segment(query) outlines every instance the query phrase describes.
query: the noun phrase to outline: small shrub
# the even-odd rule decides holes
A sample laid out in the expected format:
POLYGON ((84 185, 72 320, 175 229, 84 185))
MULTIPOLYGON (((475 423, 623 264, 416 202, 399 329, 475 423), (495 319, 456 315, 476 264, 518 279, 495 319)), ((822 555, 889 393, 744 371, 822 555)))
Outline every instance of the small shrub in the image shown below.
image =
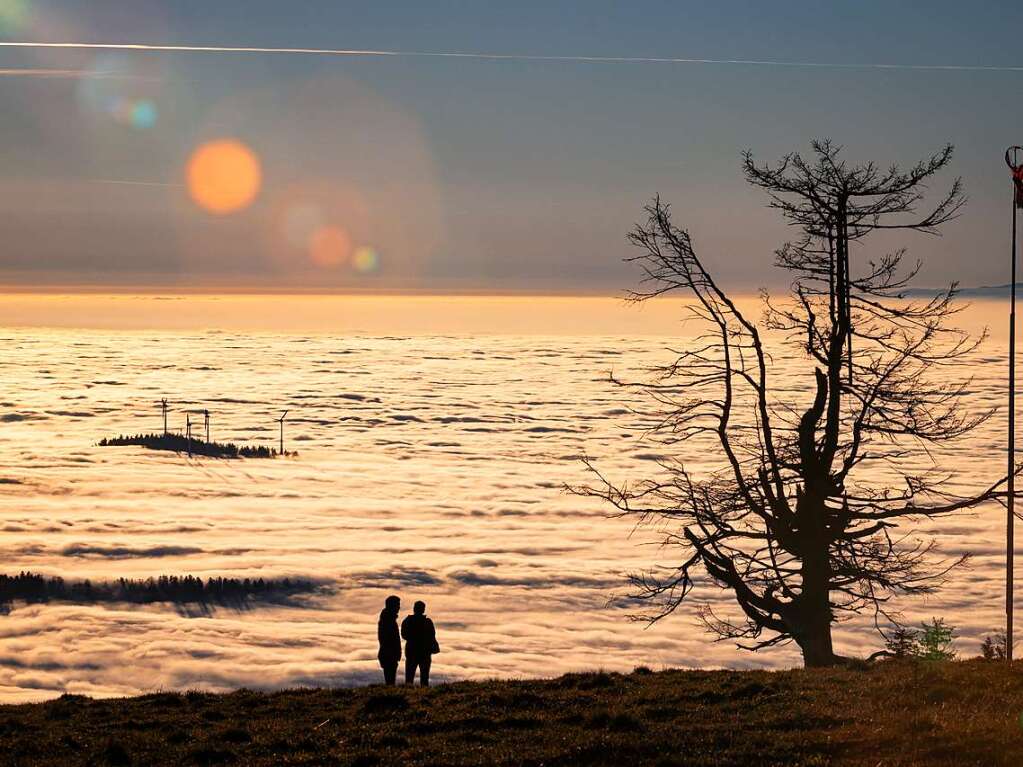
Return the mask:
POLYGON ((1003 631, 985 637, 982 643, 981 648, 982 657, 986 660, 1005 660, 1007 653, 1007 640, 1005 632, 1003 631))
POLYGON ((897 625, 889 633, 885 634, 885 644, 888 655, 895 658, 915 658, 932 661, 943 661, 955 659, 956 655, 954 644, 955 628, 946 624, 943 618, 932 618, 930 623, 923 622, 919 630, 897 625))
POLYGON ((919 636, 917 630, 902 626, 895 626, 891 632, 885 635, 885 647, 892 657, 899 658, 911 657, 916 655, 919 645, 919 636))
POLYGON ((954 646, 955 631, 954 627, 945 624, 944 619, 932 618, 931 623, 922 623, 922 631, 919 635, 916 655, 924 660, 937 661, 955 660, 956 654, 954 646))

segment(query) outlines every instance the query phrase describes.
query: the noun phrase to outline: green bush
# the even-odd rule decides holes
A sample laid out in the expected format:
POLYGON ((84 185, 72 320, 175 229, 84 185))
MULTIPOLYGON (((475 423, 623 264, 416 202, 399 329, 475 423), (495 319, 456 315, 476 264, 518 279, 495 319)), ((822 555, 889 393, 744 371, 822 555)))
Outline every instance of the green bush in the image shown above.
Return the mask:
POLYGON ((922 623, 922 631, 918 636, 917 650, 916 655, 925 660, 938 661, 955 659, 956 653, 954 646, 955 631, 954 627, 946 625, 944 619, 932 618, 931 623, 922 623))
POLYGON ((901 658, 911 657, 932 661, 954 660, 956 656, 954 644, 955 628, 946 624, 943 618, 932 618, 930 623, 923 622, 919 630, 897 625, 886 635, 886 649, 890 657, 901 658))

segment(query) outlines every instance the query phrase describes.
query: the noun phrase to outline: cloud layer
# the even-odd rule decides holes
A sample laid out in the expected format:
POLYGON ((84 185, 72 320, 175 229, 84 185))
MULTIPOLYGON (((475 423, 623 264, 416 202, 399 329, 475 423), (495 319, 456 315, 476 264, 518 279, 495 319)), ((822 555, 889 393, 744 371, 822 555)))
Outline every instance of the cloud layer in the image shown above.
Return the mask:
MULTIPOLYGON (((626 594, 625 572, 674 563, 677 553, 658 547, 657 529, 640 528, 560 489, 587 479, 579 457, 589 455, 613 478, 649 477, 668 448, 644 435, 648 424, 628 407, 641 404, 606 383, 608 368, 625 376, 665 357, 662 340, 633 337, 390 337, 78 332, 7 330, 0 368, 0 451, 9 458, 0 470, 0 551, 9 571, 26 570, 71 578, 143 577, 167 573, 241 577, 302 577, 333 583, 334 591, 293 607, 273 605, 250 613, 217 612, 196 617, 159 605, 21 605, 0 619, 0 700, 27 700, 68 692, 117 695, 164 689, 356 684, 377 680, 375 622, 384 597, 397 592, 407 610, 415 599, 427 600, 443 650, 435 665, 438 679, 547 675, 578 669, 678 666, 784 666, 798 662, 791 648, 760 655, 741 654, 728 644, 712 644, 696 623, 694 605, 706 601, 727 612, 730 602, 708 583, 699 584, 691 607, 650 629, 627 618, 642 606, 609 597, 626 594), (172 400, 171 427, 181 427, 187 410, 211 409, 213 439, 263 445, 279 439, 274 417, 290 408, 285 442, 301 451, 294 461, 221 461, 94 445, 102 436, 161 428, 161 397, 172 400)), ((965 653, 1002 620, 1001 509, 946 521, 941 544, 949 555, 973 549, 978 555, 934 598, 897 605, 914 619, 943 616, 960 628, 965 653)), ((994 424, 956 457, 965 481, 985 480, 999 469, 1000 425, 994 424)), ((841 627, 837 644, 844 653, 868 652, 879 646, 866 620, 841 627)), ((980 400, 999 402, 1001 380, 978 380, 980 400)), ((786 380, 800 381, 804 364, 776 362, 786 380)), ((698 470, 704 454, 685 455, 698 470)))

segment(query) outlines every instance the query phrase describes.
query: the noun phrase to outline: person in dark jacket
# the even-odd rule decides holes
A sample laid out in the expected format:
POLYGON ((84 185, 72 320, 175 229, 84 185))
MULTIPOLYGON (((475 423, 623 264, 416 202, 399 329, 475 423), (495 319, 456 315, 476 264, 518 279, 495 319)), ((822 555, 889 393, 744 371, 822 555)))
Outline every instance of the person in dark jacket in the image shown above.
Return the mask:
POLYGON ((395 685, 397 670, 401 656, 401 641, 397 621, 400 608, 400 597, 392 595, 385 600, 385 606, 380 614, 378 622, 378 640, 379 644, 378 659, 384 673, 385 685, 395 685))
POLYGON ((418 600, 414 605, 414 613, 405 618, 401 626, 401 636, 406 640, 405 653, 405 676, 407 685, 413 685, 417 669, 419 670, 421 687, 428 687, 432 655, 439 651, 434 625, 431 619, 425 615, 426 606, 424 602, 418 600))

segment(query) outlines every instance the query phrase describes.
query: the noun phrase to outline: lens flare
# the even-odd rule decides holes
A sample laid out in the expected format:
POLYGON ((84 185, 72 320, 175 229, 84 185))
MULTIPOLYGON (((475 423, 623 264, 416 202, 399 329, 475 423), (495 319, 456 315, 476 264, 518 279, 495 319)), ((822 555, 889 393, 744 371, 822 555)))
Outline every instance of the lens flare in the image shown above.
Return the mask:
POLYGON ((0 34, 22 31, 29 21, 30 11, 30 0, 0 0, 0 34))
POLYGON ((351 254, 352 243, 350 237, 345 230, 335 226, 325 226, 317 230, 310 239, 309 248, 310 259, 315 265, 326 268, 339 266, 345 263, 351 254))
POLYGON ((306 202, 301 202, 288 207, 284 213, 282 225, 282 233, 287 243, 294 248, 304 250, 308 248, 311 239, 315 233, 325 225, 326 217, 321 207, 317 204, 306 202))
POLYGON ((108 111, 117 122, 123 125, 140 130, 153 128, 157 120, 157 110, 155 104, 149 99, 118 98, 111 105, 108 111))
POLYGON ((133 127, 142 130, 151 128, 155 125, 157 118, 157 110, 155 104, 151 101, 147 99, 143 99, 136 102, 132 105, 129 122, 133 127))
POLYGON ((195 150, 188 162, 186 174, 188 191, 193 201, 201 208, 216 215, 225 215, 238 212, 250 206, 259 193, 262 183, 262 169, 259 159, 253 151, 240 141, 228 138, 207 142, 195 150))
POLYGON ((379 262, 379 255, 375 249, 367 246, 364 246, 357 249, 354 255, 353 264, 355 270, 361 273, 369 273, 374 271, 378 268, 379 262))
MULTIPOLYGON (((443 243, 444 226, 440 177, 424 129, 416 116, 358 82, 341 75, 316 76, 304 82, 297 78, 285 88, 271 87, 238 89, 222 102, 206 109, 198 133, 205 138, 235 137, 248 141, 258 128, 259 144, 250 143, 263 167, 263 186, 251 208, 215 226, 196 226, 193 213, 183 220, 180 249, 186 270, 210 270, 212 265, 291 285, 318 288, 371 287, 386 275, 389 284, 416 286, 443 243), (337 235, 320 234, 313 250, 312 237, 325 228, 340 228, 348 238, 347 248, 337 235), (244 227, 230 224, 244 218, 244 227)), ((196 129, 191 120, 179 119, 178 107, 156 99, 161 114, 153 132, 170 141, 181 131, 196 129)))
POLYGON ((76 90, 80 107, 89 115, 97 119, 110 120, 120 125, 137 130, 147 130, 155 127, 159 114, 157 104, 165 85, 159 70, 152 65, 123 56, 99 56, 89 68, 87 74, 80 80, 76 90))

